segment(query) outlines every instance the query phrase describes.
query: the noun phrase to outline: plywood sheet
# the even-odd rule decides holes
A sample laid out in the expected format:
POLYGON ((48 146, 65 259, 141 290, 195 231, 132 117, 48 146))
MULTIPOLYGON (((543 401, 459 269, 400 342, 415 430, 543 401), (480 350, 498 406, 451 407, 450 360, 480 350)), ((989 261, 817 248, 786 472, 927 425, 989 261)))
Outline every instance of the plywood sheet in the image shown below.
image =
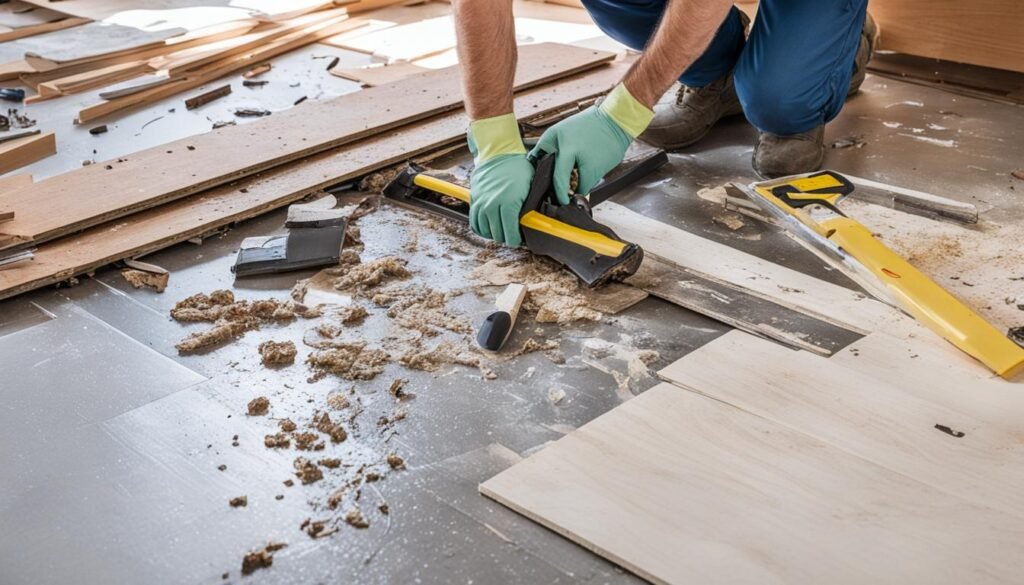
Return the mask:
MULTIPOLYGON (((0 174, 5 173, 32 163, 56 153, 56 142, 54 133, 48 132, 0 143, 0 174)), ((0 204, 0 208, 9 211, 17 211, 14 207, 8 208, 0 204)), ((28 190, 20 189, 17 194, 28 190)))
POLYGON ((1024 568, 1024 525, 1019 518, 954 496, 775 422, 669 384, 662 384, 636 397, 480 485, 481 492, 658 584, 873 583, 1013 583, 1024 568))
MULTIPOLYGON (((463 142, 468 120, 463 112, 448 114, 306 158, 294 164, 281 166, 232 184, 219 187, 111 222, 39 246, 34 261, 0 272, 0 298, 5 298, 87 272, 114 261, 150 252, 201 235, 219 227, 289 204, 319 190, 448 145, 463 142)), ((605 91, 621 78, 630 63, 625 61, 567 78, 554 85, 537 88, 516 96, 516 108, 522 118, 564 109, 565 105, 587 99, 605 91)), ((197 147, 197 153, 210 153, 197 147)))
MULTIPOLYGON (((896 370, 875 378, 860 371, 873 369, 868 357, 856 369, 801 351, 795 351, 735 330, 694 351, 659 372, 663 379, 782 425, 977 504, 1006 511, 1024 522, 1024 505, 1019 486, 1024 484, 1024 445, 1019 438, 1024 430, 1024 388, 1004 382, 1006 395, 1016 395, 1002 403, 1007 414, 992 418, 916 396, 914 391, 904 389, 919 384, 913 375, 896 370)), ((961 391, 974 393, 968 386, 961 391)))
MULTIPOLYGON (((253 15, 257 15, 267 18, 288 17, 332 3, 324 0, 71 0, 60 3, 59 9, 65 13, 98 21, 122 22, 130 18, 147 19, 150 23, 161 19, 171 20, 176 18, 198 20, 213 12, 230 10, 243 18, 253 15)), ((53 7, 51 0, 24 0, 31 4, 53 7)))
POLYGON ((364 86, 371 87, 391 83, 407 77, 429 71, 429 69, 408 62, 397 62, 391 64, 354 68, 342 68, 336 67, 330 70, 330 74, 346 79, 360 83, 364 86))
MULTIPOLYGON (((247 125, 226 127, 203 136, 188 138, 109 162, 92 165, 36 183, 15 197, 0 195, 0 207, 18 212, 15 220, 6 224, 0 236, 0 249, 24 244, 28 241, 41 242, 231 181, 272 167, 354 141, 404 124, 458 108, 462 104, 457 70, 447 69, 319 103, 307 102, 295 108, 247 125), (227 153, 231 156, 209 157, 210 152, 227 153)), ((534 55, 524 55, 517 73, 517 88, 527 88, 609 61, 613 54, 585 49, 536 45, 534 55)))

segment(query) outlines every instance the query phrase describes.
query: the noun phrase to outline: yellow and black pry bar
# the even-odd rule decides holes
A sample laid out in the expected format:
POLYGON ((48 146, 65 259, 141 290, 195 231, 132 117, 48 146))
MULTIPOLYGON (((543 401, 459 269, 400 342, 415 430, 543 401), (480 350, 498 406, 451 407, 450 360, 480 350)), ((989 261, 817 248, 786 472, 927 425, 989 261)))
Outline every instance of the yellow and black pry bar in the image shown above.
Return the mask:
MULTIPOLYGON (((551 258, 571 271, 589 287, 599 286, 610 281, 621 280, 635 273, 642 261, 644 251, 635 244, 623 241, 610 229, 592 219, 588 206, 581 202, 559 206, 551 195, 554 157, 548 154, 535 162, 535 174, 529 195, 520 216, 520 225, 525 247, 534 253, 551 258)), ((385 196, 401 203, 463 221, 468 221, 468 205, 472 197, 468 188, 425 174, 417 165, 411 164, 384 189, 385 196)))

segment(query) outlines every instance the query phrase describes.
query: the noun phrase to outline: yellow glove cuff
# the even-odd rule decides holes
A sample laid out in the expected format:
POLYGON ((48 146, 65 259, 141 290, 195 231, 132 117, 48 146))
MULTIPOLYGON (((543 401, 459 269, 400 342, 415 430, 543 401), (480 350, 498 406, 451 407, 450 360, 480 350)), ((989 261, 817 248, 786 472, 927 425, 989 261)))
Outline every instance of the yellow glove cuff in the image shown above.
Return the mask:
POLYGON ((526 150, 523 144, 514 112, 471 122, 468 133, 476 150, 474 154, 478 164, 499 156, 513 154, 525 154, 526 150))
POLYGON ((598 107, 621 127, 631 138, 635 138, 647 128, 654 116, 654 112, 636 100, 622 83, 618 83, 598 107))

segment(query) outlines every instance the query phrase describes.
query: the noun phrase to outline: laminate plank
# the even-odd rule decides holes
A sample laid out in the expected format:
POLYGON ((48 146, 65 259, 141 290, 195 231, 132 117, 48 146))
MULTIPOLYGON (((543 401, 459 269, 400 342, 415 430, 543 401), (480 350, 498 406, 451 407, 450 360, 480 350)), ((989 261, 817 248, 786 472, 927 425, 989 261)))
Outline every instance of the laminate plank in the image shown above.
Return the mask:
POLYGON ((704 276, 660 258, 646 249, 644 259, 637 273, 626 281, 653 295, 741 330, 775 340, 788 346, 827 356, 862 338, 862 334, 827 322, 780 304, 755 295, 740 287, 704 276))
POLYGON ((892 372, 884 382, 882 377, 871 377, 854 368, 802 351, 794 351, 737 330, 718 338, 662 369, 658 375, 664 380, 780 424, 976 504, 1006 511, 1024 522, 1024 500, 1020 496, 1020 485, 1024 485, 1024 401, 1014 400, 1002 404, 1008 415, 994 421, 920 397, 903 388, 918 385, 914 377, 892 372))
MULTIPOLYGON (((0 298, 6 298, 94 270, 108 263, 145 254, 210 232, 220 227, 290 204, 320 190, 449 145, 463 143, 469 120, 463 112, 446 114, 308 157, 299 162, 284 165, 242 180, 181 199, 41 245, 37 248, 35 260, 0 272, 0 298)), ((516 109, 523 119, 564 109, 567 104, 573 104, 607 91, 626 71, 630 61, 623 61, 563 79, 556 84, 525 91, 516 97, 516 109)), ((216 152, 197 145, 196 153, 216 152)))
POLYGON ((766 299, 853 331, 865 334, 892 320, 908 319, 896 310, 861 293, 829 283, 641 215, 613 202, 606 202, 594 208, 594 219, 611 228, 621 237, 668 261, 702 276, 734 285, 766 299))
POLYGON ((0 35, 0 42, 7 42, 66 29, 90 23, 92 20, 72 17, 68 17, 53 21, 29 26, 21 27, 3 31, 0 35))
MULTIPOLYGON (((36 244, 241 178, 298 159, 460 107, 461 103, 457 68, 450 68, 322 102, 311 102, 250 124, 222 128, 205 135, 180 140, 114 161, 92 165, 39 182, 19 193, 18 197, 0 195, 0 207, 17 212, 16 220, 7 223, 0 237, 0 249, 36 244), (210 152, 227 153, 231 156, 209 157, 210 152)), ((607 63, 614 54, 568 46, 538 45, 523 48, 515 87, 524 89, 607 63)))
POLYGON ((480 485, 481 492, 657 584, 871 583, 1014 583, 1024 568, 1024 523, 1017 517, 961 499, 764 418, 666 383, 643 393, 480 485))

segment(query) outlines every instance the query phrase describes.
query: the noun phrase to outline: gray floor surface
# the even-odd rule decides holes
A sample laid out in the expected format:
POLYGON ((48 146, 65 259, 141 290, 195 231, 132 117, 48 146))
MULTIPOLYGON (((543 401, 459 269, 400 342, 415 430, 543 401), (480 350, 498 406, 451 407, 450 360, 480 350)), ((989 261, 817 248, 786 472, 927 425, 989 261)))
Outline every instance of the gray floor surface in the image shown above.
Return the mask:
MULTIPOLYGON (((270 370, 260 365, 255 346, 266 339, 303 339, 309 322, 264 327, 227 346, 195 356, 178 356, 173 344, 195 328, 177 324, 167 314, 175 302, 193 293, 233 287, 239 298, 284 297, 301 273, 233 282, 229 267, 243 237, 282 231, 283 213, 275 211, 196 245, 182 244, 145 258, 173 272, 165 293, 131 289, 116 270, 103 270, 72 288, 42 290, 0 303, 0 568, 0 583, 205 583, 226 582, 289 583, 632 583, 640 581, 604 560, 477 494, 478 483, 655 383, 650 375, 619 382, 608 371, 625 371, 628 358, 642 350, 658 351, 655 370, 724 333, 728 327, 654 298, 600 322, 559 327, 526 322, 517 329, 512 346, 532 336, 559 339, 567 363, 555 364, 539 353, 493 363, 498 379, 484 382, 474 368, 450 367, 431 375, 392 365, 375 381, 352 383, 329 377, 310 384, 305 364, 270 370), (326 496, 348 469, 309 486, 285 487, 296 452, 266 449, 262 440, 284 416, 306 421, 330 392, 351 390, 365 408, 351 426, 349 440, 324 450, 348 463, 375 462, 392 450, 404 456, 408 467, 364 488, 359 504, 371 525, 362 531, 348 526, 324 505, 326 496), (288 542, 269 569, 239 577, 242 555, 272 540, 288 542), (417 396, 403 405, 409 416, 382 434, 374 422, 397 409, 386 387, 399 376, 417 396), (339 532, 314 541, 299 529, 309 517, 339 522, 339 532), (245 404, 259 394, 271 398, 270 417, 246 417, 245 404), (228 499, 245 494, 248 507, 231 508, 228 499), (548 396, 552 388, 567 393, 558 405, 548 396)), ((975 203, 992 222, 1021 217, 1020 183, 1008 175, 1020 165, 1024 127, 1020 109, 871 76, 826 133, 829 141, 857 135, 864 147, 829 150, 826 166, 862 177, 975 203)), ((695 196, 697 190, 735 179, 752 180, 749 162, 755 132, 740 119, 723 122, 701 145, 673 155, 668 166, 617 198, 620 203, 715 240, 835 282, 847 283, 782 235, 754 222, 735 232, 710 221, 718 209, 695 196)), ((147 110, 121 119, 105 137, 76 136, 63 156, 36 167, 39 174, 71 168, 96 145, 99 160, 203 130, 237 104, 283 107, 299 94, 330 96, 352 89, 332 78, 274 94, 272 106, 242 90, 201 114, 147 110), (174 133, 157 133, 160 123, 175 127, 174 133), (160 115, 166 117, 143 130, 140 125, 160 115)), ((402 253, 411 229, 420 232, 420 250, 444 250, 452 240, 432 233, 408 212, 388 206, 360 221, 368 258, 390 253, 405 254, 419 282, 444 291, 463 286, 477 262, 473 255, 402 253)), ((458 296, 455 307, 475 321, 487 313, 490 290, 458 296)), ((375 341, 394 333, 377 308, 358 334, 375 341)), ((319 48, 285 58, 299 68, 320 67, 319 48)), ((287 75, 284 64, 271 75, 287 75)))

